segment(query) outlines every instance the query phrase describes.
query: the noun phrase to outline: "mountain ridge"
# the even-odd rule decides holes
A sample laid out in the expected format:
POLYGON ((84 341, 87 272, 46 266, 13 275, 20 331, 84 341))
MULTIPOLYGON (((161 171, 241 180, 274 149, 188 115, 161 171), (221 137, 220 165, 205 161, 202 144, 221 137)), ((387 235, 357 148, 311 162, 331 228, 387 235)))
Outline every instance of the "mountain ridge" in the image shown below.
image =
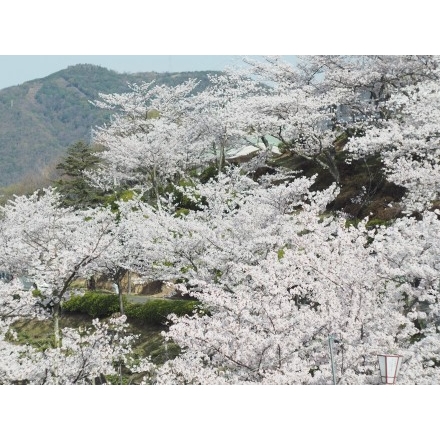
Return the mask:
POLYGON ((147 72, 129 73, 120 73, 94 64, 76 64, 42 78, 34 79, 18 85, 0 89, 0 187, 18 183, 27 176, 38 174, 50 164, 60 159, 71 144, 80 140, 89 141, 92 128, 104 124, 109 118, 110 112, 95 107, 89 102, 99 98, 98 93, 121 93, 129 91, 129 84, 154 81, 158 84, 177 85, 190 78, 194 78, 200 81, 199 88, 204 88, 208 83, 208 74, 219 74, 219 71, 202 71, 170 73, 147 72))

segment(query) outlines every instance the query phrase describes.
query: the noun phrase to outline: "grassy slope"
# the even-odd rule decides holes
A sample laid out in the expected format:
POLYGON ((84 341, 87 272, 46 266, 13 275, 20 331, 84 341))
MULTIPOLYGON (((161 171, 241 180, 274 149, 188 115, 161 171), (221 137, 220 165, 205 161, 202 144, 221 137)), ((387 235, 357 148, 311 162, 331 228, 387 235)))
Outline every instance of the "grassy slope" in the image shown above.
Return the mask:
MULTIPOLYGON (((176 356, 179 352, 177 345, 172 343, 164 344, 164 339, 161 334, 162 331, 167 330, 165 326, 150 325, 133 320, 128 322, 130 325, 129 332, 139 336, 134 346, 134 355, 145 356, 151 356, 151 360, 157 364, 161 364, 167 360, 176 356)), ((19 338, 17 342, 22 344, 27 343, 38 349, 42 350, 50 347, 53 336, 53 324, 51 320, 38 321, 36 320, 25 320, 14 324, 14 328, 17 332, 19 338)), ((89 315, 76 313, 64 313, 60 321, 60 328, 70 327, 71 328, 77 328, 87 326, 91 326, 92 319, 89 315)), ((143 378, 139 375, 132 375, 127 371, 123 371, 123 383, 139 383, 143 378)), ((119 378, 107 378, 115 383, 119 383, 119 378)))

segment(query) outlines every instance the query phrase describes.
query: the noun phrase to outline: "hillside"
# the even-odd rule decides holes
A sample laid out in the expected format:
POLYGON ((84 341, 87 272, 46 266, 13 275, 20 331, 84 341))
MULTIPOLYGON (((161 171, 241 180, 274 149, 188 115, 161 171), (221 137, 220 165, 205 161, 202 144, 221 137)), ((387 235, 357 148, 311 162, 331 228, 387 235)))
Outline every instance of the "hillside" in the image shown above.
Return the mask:
POLYGON ((104 123, 109 117, 108 112, 91 106, 89 100, 98 99, 98 93, 120 93, 128 90, 128 83, 139 83, 154 80, 159 84, 176 85, 190 78, 200 79, 200 89, 207 85, 207 74, 216 72, 200 72, 160 73, 150 72, 130 74, 117 72, 101 67, 88 64, 79 64, 60 71, 44 78, 30 81, 17 86, 5 88, 0 91, 0 187, 17 183, 26 177, 42 173, 47 164, 56 162, 70 144, 79 140, 89 141, 91 128, 104 123))

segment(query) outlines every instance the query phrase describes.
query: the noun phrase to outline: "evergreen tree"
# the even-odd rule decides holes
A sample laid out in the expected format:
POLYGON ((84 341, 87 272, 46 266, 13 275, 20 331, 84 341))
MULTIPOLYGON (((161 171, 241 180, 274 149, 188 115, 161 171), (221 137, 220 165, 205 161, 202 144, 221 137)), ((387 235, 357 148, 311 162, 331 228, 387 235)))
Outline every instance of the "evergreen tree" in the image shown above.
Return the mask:
POLYGON ((81 141, 79 141, 70 146, 67 151, 67 154, 64 160, 58 164, 56 168, 62 172, 61 179, 55 182, 58 191, 62 196, 62 205, 66 207, 84 208, 97 206, 104 201, 104 192, 92 186, 83 171, 91 171, 96 169, 100 163, 100 158, 93 154, 96 152, 92 146, 81 141))

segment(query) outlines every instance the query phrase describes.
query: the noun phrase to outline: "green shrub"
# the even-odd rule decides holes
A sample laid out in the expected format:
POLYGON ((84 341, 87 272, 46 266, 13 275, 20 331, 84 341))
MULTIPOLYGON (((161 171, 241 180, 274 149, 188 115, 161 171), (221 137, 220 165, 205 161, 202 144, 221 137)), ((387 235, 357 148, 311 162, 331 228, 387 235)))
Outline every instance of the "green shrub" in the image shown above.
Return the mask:
POLYGON ((151 300, 143 304, 128 304, 125 308, 125 312, 128 318, 131 318, 139 320, 145 323, 151 324, 164 325, 167 320, 167 316, 172 313, 181 316, 188 314, 193 314, 195 306, 199 304, 198 301, 182 300, 172 300, 154 299, 156 300, 151 300))
POLYGON ((151 359, 153 363, 158 364, 162 364, 171 359, 173 359, 178 356, 181 352, 181 348, 176 344, 172 342, 164 343, 162 342, 158 348, 150 352, 151 359))
POLYGON ((373 229, 378 226, 389 226, 391 223, 392 222, 388 220, 376 219, 370 219, 366 224, 366 228, 369 229, 373 229))
POLYGON ((204 184, 207 183, 210 179, 214 179, 218 177, 218 167, 214 164, 212 164, 202 171, 200 175, 200 182, 204 184))
MULTIPOLYGON (((179 316, 193 313, 195 307, 200 302, 189 300, 175 300, 157 299, 151 300, 143 304, 131 304, 123 295, 124 311, 128 319, 135 319, 147 324, 162 325, 166 323, 168 314, 174 313, 179 316)), ((98 292, 87 292, 82 296, 74 296, 63 304, 63 310, 67 312, 74 312, 87 314, 93 317, 97 317, 101 318, 110 316, 114 313, 119 312, 119 300, 118 295, 98 292)))
POLYGON ((351 219, 347 219, 345 222, 345 227, 350 228, 348 227, 352 226, 357 228, 361 220, 357 218, 353 218, 351 219))
MULTIPOLYGON (((69 312, 75 312, 84 313, 94 317, 98 317, 100 318, 109 316, 120 311, 119 304, 119 297, 115 294, 111 294, 95 292, 87 292, 82 296, 74 296, 67 301, 63 303, 63 310, 69 312)), ((124 308, 127 304, 127 301, 125 297, 123 297, 124 308)))

